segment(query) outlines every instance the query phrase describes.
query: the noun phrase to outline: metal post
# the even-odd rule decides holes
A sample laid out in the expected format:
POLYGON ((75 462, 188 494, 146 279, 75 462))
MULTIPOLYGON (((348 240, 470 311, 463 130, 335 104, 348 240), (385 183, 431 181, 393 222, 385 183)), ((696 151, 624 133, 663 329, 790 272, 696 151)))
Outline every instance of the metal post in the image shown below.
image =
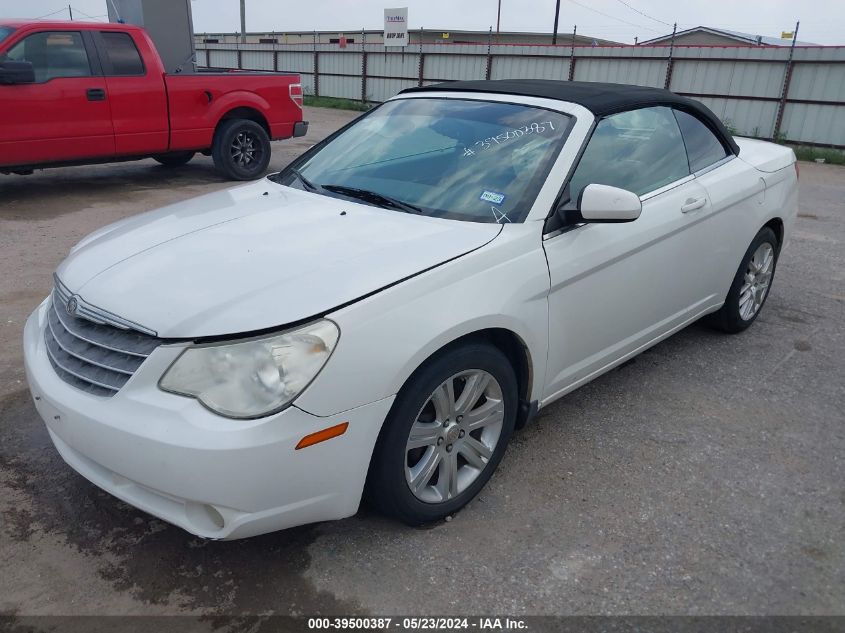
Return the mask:
MULTIPOLYGON (((419 53, 418 58, 418 86, 423 86, 424 78, 424 60, 423 45, 422 28, 420 31, 419 53)), ((404 66, 404 60, 403 62, 403 68, 404 66)))
MULTIPOLYGON (((422 86, 424 78, 424 65, 423 52, 423 36, 424 32, 421 26, 419 33, 419 46, 418 69, 418 86, 422 86)), ((403 51, 404 53, 404 46, 403 51)), ((403 63, 404 65, 404 58, 403 63)))
POLYGON ((424 69, 425 57, 424 53, 420 53, 418 63, 418 86, 422 86, 424 79, 424 69))
POLYGON ((793 59, 800 21, 796 22, 791 46, 786 64, 784 79, 773 133, 773 139, 778 141, 784 113, 790 85, 793 66, 793 59))
POLYGON ((314 54, 313 67, 314 95, 315 97, 319 97, 319 54, 317 48, 317 33, 315 29, 313 37, 313 56, 314 54))
POLYGON ((571 44, 571 50, 569 72, 568 80, 573 82, 575 74, 575 65, 576 61, 575 56, 575 47, 577 31, 577 25, 574 25, 571 44))
POLYGON ((556 0, 556 7, 555 12, 553 34, 552 43, 554 46, 557 42, 558 27, 559 19, 560 4, 560 0, 556 0))
POLYGON ((240 20, 241 40, 244 44, 246 41, 246 30, 245 19, 246 15, 245 10, 245 0, 240 0, 240 20))
POLYGON ((490 27, 488 34, 488 44, 487 49, 486 64, 485 79, 489 80, 491 78, 492 64, 492 56, 491 52, 492 42, 492 27, 490 27))
POLYGON ((670 88, 673 71, 674 62, 673 55, 674 46, 677 29, 677 22, 673 26, 672 37, 670 43, 669 55, 667 63, 666 75, 665 79, 664 88, 668 90, 670 88))
POLYGON ((366 104, 367 98, 367 54, 365 46, 365 29, 362 27, 361 36, 362 65, 361 86, 361 102, 366 104))

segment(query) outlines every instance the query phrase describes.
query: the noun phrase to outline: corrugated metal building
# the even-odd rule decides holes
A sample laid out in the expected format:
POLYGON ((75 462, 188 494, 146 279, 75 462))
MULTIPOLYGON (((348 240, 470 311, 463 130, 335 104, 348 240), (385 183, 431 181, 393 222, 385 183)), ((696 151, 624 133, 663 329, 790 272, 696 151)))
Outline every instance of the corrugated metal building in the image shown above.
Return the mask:
MULTIPOLYGON (((302 31, 253 33, 246 33, 242 41, 240 33, 203 33, 195 34, 196 44, 225 44, 230 43, 267 44, 331 44, 341 45, 341 38, 345 38, 347 45, 361 45, 362 39, 368 44, 383 44, 383 30, 359 30, 355 31, 302 31)), ((514 32, 500 32, 478 31, 439 29, 426 29, 409 29, 409 45, 419 45, 420 41, 425 44, 447 43, 460 44, 486 44, 492 36, 492 43, 505 44, 552 44, 553 37, 551 33, 514 32)), ((581 46, 616 44, 618 42, 577 34, 575 38, 575 44, 581 46)), ((572 44, 573 33, 558 33, 557 44, 572 44)))
MULTIPOLYGON (((735 46, 739 45, 758 46, 790 46, 792 42, 791 38, 771 37, 703 26, 698 26, 693 28, 680 31, 675 34, 674 41, 675 45, 706 46, 735 46)), ((672 33, 639 43, 643 45, 668 45, 672 40, 672 33)), ((808 42, 798 41, 797 45, 815 45, 808 42)))

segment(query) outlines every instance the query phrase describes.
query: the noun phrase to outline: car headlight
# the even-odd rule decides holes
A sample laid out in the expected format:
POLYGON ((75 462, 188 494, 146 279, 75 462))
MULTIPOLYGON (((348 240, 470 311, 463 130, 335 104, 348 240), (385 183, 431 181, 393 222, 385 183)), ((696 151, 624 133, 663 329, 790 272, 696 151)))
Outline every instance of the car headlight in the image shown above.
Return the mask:
POLYGON ((287 332, 247 340, 197 345, 188 348, 175 360, 159 381, 160 388, 166 391, 195 398, 212 411, 226 417, 245 419, 261 417, 277 412, 286 406, 302 392, 318 374, 332 353, 339 337, 339 329, 331 320, 321 320, 287 332))

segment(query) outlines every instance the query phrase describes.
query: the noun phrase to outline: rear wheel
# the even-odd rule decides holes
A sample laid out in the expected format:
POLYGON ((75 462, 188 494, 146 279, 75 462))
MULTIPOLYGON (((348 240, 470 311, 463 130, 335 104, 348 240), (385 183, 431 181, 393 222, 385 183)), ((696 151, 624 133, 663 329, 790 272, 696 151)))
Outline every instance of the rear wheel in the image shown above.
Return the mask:
POLYGON ((181 152, 172 152, 164 154, 154 155, 153 158, 162 165, 168 167, 177 167, 185 165, 194 157, 195 153, 194 151, 185 151, 181 152))
POLYGON ((764 227, 757 234, 743 257, 725 302, 720 310, 710 316, 710 322, 717 328, 729 333, 736 333, 744 330, 752 324, 759 314, 768 295, 773 279, 777 263, 779 243, 775 234, 770 228, 764 227))
POLYGON ((517 411, 517 383, 514 371, 507 358, 497 348, 479 344, 470 344, 449 351, 418 371, 400 392, 383 429, 373 455, 367 485, 367 499, 378 509, 411 525, 417 525, 440 519, 458 510, 469 502, 489 480, 501 459, 514 428, 517 411))
POLYGON ((223 122, 217 130, 213 142, 212 155, 216 169, 228 178, 235 180, 252 180, 263 176, 269 164, 271 153, 270 139, 264 128, 254 121, 245 119, 232 119, 223 122))

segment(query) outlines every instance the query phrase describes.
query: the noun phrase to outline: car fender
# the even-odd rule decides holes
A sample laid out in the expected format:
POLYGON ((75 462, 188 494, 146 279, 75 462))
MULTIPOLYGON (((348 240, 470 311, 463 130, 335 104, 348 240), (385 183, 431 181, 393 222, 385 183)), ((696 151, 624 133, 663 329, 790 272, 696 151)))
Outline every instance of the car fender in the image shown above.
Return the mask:
POLYGON ((315 415, 327 416, 396 394, 416 369, 439 350, 461 337, 490 328, 504 329, 513 333, 527 346, 532 380, 529 399, 539 399, 545 379, 548 339, 548 306, 549 276, 541 241, 541 223, 505 225, 499 236, 479 249, 426 271, 327 315, 338 324, 341 334, 335 351, 318 377, 296 401, 296 406, 315 415))

